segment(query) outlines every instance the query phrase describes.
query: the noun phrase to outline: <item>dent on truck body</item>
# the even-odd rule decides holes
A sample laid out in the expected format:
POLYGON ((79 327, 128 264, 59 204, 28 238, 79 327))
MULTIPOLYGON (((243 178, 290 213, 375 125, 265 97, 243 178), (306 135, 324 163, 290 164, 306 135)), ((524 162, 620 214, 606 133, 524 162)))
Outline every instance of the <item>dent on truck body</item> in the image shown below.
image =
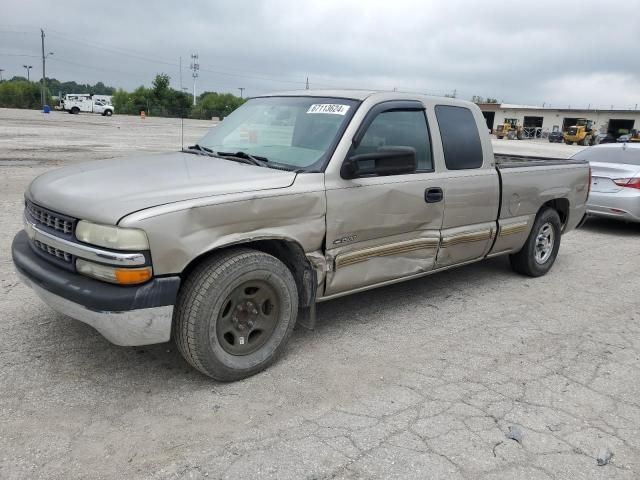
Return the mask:
POLYGON ((324 241, 326 204, 324 192, 319 189, 293 188, 285 194, 277 191, 261 192, 249 199, 234 195, 215 197, 210 199, 186 202, 179 205, 164 206, 135 214, 123 219, 122 225, 135 226, 146 231, 149 238, 154 271, 157 275, 181 273, 191 261, 211 251, 231 245, 247 243, 253 241, 278 239, 297 243, 306 254, 321 250, 324 241))

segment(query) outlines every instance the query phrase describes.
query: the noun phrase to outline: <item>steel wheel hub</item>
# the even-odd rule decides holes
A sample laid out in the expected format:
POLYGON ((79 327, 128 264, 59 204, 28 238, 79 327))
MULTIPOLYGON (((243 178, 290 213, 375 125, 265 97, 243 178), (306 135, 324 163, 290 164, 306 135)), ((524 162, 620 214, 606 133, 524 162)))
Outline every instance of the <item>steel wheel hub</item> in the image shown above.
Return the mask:
POLYGON ((279 316, 279 298, 274 288, 265 281, 247 281, 235 288, 224 301, 223 306, 218 316, 216 327, 217 340, 225 351, 233 355, 246 355, 254 352, 264 345, 273 332, 277 324, 279 316))
POLYGON ((549 222, 543 224, 536 237, 536 241, 534 251, 534 255, 535 261, 539 264, 544 264, 550 257, 553 251, 555 236, 553 227, 549 222))

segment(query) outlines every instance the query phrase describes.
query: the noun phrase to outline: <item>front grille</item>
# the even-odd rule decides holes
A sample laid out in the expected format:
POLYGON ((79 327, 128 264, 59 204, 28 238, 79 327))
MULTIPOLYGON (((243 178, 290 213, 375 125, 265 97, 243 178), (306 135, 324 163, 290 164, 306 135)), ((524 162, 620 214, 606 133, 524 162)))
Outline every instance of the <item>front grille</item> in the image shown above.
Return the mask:
POLYGON ((573 136, 576 135, 577 131, 578 130, 574 127, 570 127, 568 130, 568 134, 573 136))
POLYGON ((36 247, 42 251, 50 255, 62 260, 67 263, 72 263, 72 255, 69 253, 64 251, 48 245, 37 240, 32 241, 36 247))
POLYGON ((32 219, 39 225, 44 226, 64 234, 67 235, 71 235, 73 231, 74 220, 51 211, 27 201, 26 208, 32 219))

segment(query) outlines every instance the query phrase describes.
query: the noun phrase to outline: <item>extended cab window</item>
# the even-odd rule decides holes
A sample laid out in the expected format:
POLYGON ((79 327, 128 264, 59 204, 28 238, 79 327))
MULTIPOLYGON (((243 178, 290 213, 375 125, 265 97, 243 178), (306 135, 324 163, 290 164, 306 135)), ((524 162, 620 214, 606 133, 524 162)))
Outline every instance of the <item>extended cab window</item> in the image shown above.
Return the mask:
POLYGON ((471 111, 464 107, 439 105, 434 108, 441 135, 446 166, 448 170, 476 169, 481 167, 483 163, 483 154, 477 124, 471 111))
POLYGON ((423 111, 396 110, 379 113, 369 126, 358 147, 352 153, 359 154, 374 153, 379 147, 400 146, 413 147, 416 151, 417 171, 429 171, 433 170, 431 150, 426 119, 423 111))

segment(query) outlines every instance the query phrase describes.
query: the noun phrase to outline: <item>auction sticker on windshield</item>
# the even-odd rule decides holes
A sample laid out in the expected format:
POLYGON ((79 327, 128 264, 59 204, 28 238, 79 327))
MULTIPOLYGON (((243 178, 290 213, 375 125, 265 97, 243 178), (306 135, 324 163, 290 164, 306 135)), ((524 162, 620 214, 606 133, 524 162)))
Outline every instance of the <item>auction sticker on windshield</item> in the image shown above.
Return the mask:
POLYGON ((335 104, 313 104, 308 109, 307 113, 319 113, 330 114, 345 115, 350 107, 349 105, 335 104))

